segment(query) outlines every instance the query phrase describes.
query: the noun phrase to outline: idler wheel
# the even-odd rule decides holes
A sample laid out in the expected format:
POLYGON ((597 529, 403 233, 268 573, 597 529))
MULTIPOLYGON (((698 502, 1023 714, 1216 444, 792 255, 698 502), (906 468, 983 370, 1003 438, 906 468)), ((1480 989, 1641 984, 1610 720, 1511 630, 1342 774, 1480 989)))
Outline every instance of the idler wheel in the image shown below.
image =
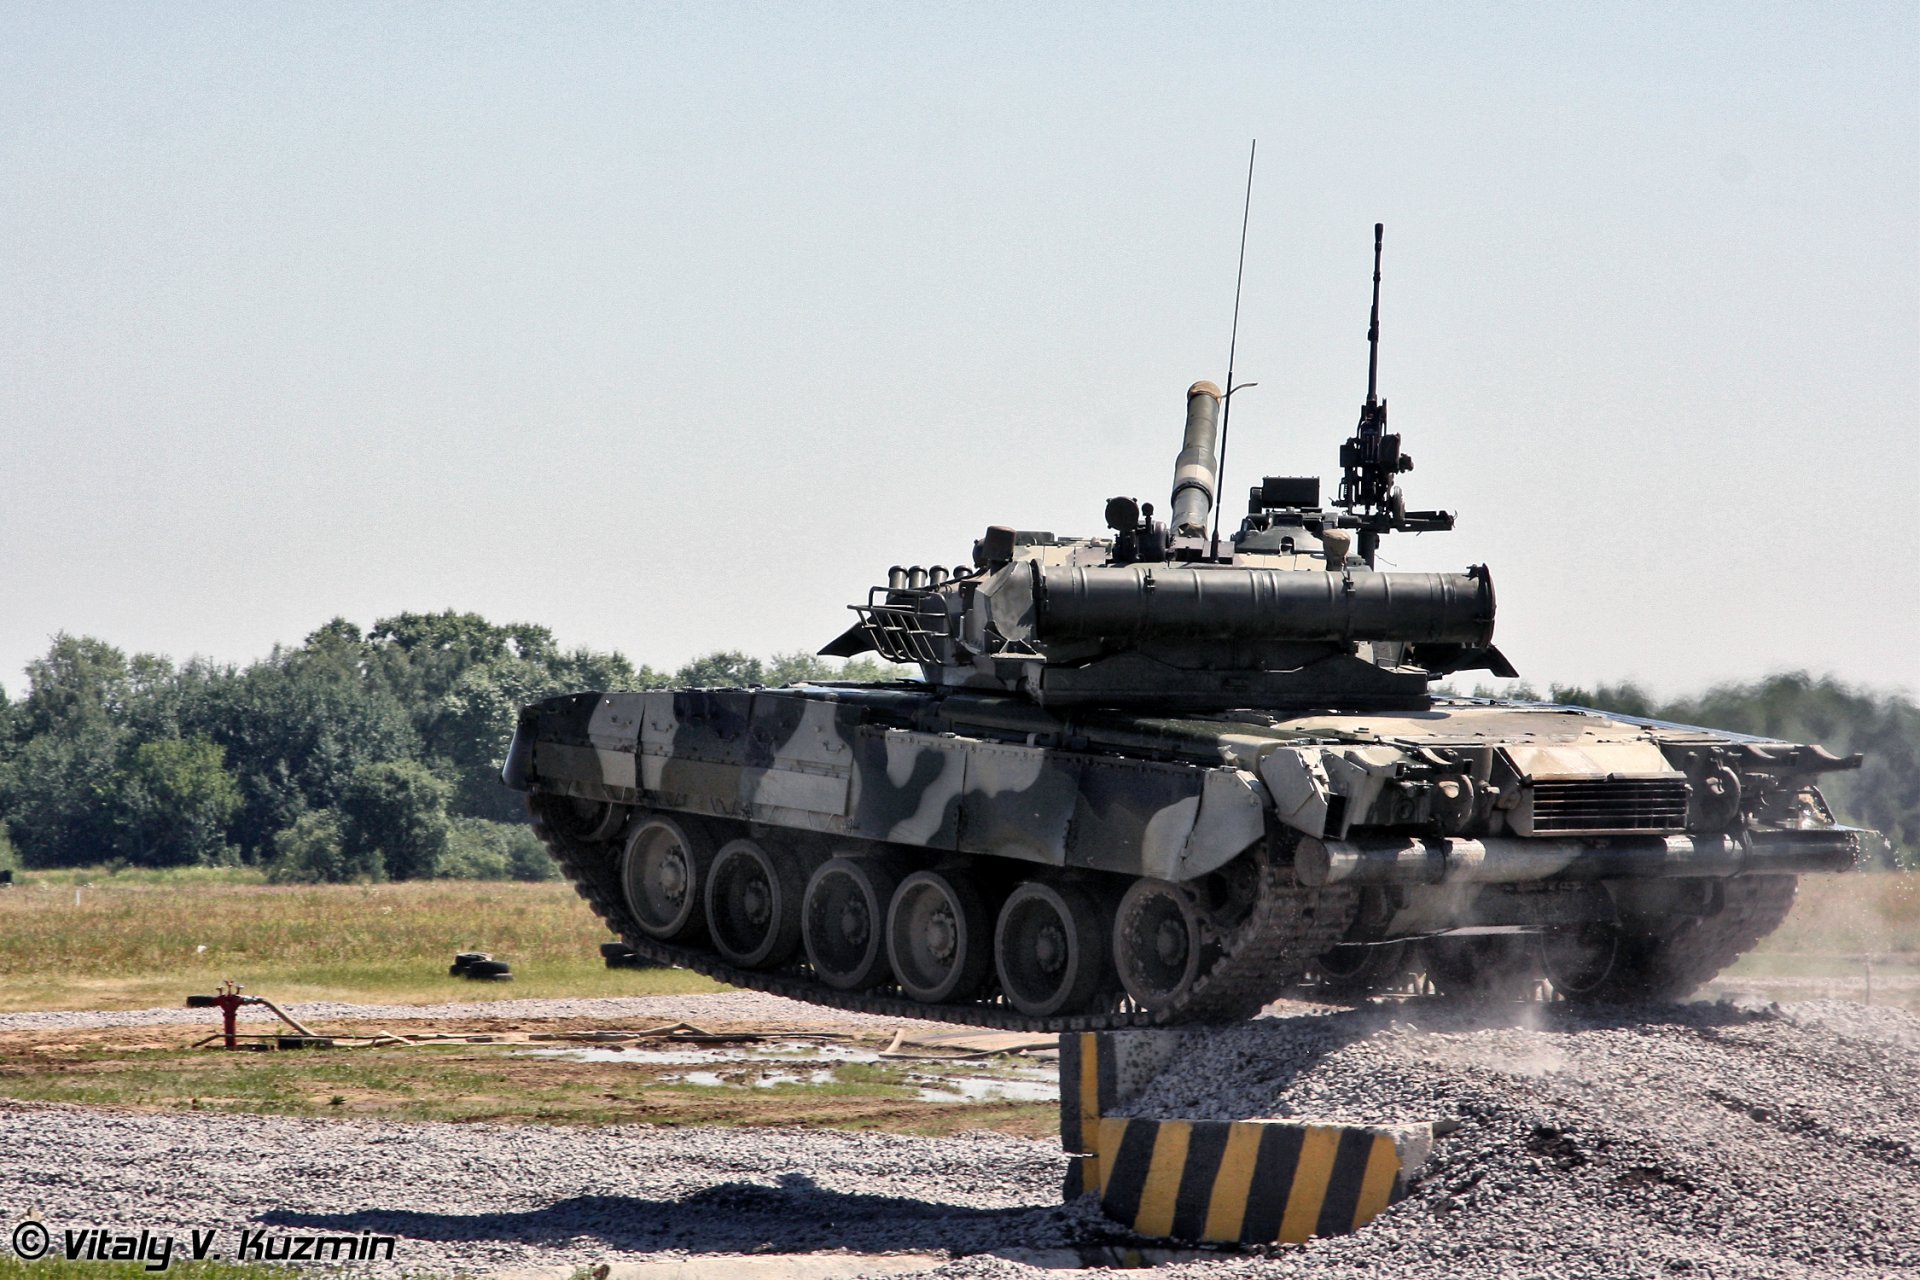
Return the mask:
POLYGON ((940 1003, 970 999, 980 990, 991 969, 992 919, 977 888, 965 874, 919 870, 902 881, 893 895, 887 921, 888 954, 896 980, 909 996, 924 1003, 940 1003))
POLYGON ((1202 941, 1199 916, 1190 895, 1171 882, 1145 877, 1134 882, 1119 903, 1113 933, 1113 956, 1123 987, 1136 1004, 1154 1013, 1166 1011, 1181 1003, 1201 973, 1202 941))
POLYGON ((1527 998, 1540 976, 1540 955, 1531 937, 1517 934, 1481 934, 1428 939, 1424 946, 1427 974, 1439 994, 1459 999, 1482 1002, 1509 1002, 1527 998))
POLYGON ((995 932, 995 958, 1002 990, 1017 1010, 1030 1016, 1043 1017, 1087 1011, 1101 992, 1108 969, 1107 927, 1093 898, 1080 887, 1030 880, 1018 885, 1001 909, 995 932))
POLYGON ((715 949, 727 960, 746 969, 775 968, 793 956, 801 941, 801 906, 805 885, 804 873, 791 857, 777 858, 755 840, 742 838, 729 841, 715 854, 705 890, 708 929, 715 949))
POLYGON ((842 856, 832 858, 817 869, 806 886, 802 915, 802 935, 807 959, 822 982, 835 989, 847 991, 865 990, 888 981, 891 975, 886 938, 887 913, 899 879, 883 859, 842 856))
POLYGON ((626 904, 641 932, 663 941, 696 941, 704 931, 703 897, 713 850, 703 831, 695 825, 657 816, 646 819, 631 833, 620 859, 620 876, 626 904))

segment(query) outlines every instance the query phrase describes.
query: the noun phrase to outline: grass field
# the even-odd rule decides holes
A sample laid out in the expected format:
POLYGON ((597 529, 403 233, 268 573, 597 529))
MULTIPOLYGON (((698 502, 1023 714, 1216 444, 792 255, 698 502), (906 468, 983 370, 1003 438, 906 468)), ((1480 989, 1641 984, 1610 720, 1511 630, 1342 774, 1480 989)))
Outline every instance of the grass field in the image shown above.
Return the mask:
MULTIPOLYGON (((268 886, 241 872, 98 872, 31 873, 0 897, 0 1010, 133 1008, 176 1004, 229 978, 279 1002, 327 998, 380 1004, 719 990, 708 980, 679 970, 607 970, 596 948, 610 936, 570 888, 558 883, 432 881, 360 886, 268 886), (474 983, 447 975, 448 963, 461 950, 489 951, 513 963, 514 983, 474 983)), ((1869 954, 1890 972, 1920 966, 1920 875, 1804 876, 1796 908, 1785 925, 1734 971, 1736 975, 1819 976, 1851 974, 1869 954)))
POLYGON ((678 970, 607 970, 597 948, 609 935, 570 887, 559 883, 432 881, 375 885, 271 886, 228 874, 102 873, 31 874, 0 896, 0 1010, 133 1008, 174 1005, 229 978, 278 1002, 323 999, 389 1003, 707 991, 720 989, 705 978, 678 970), (446 972, 456 951, 489 951, 513 964, 514 982, 471 983, 446 972))

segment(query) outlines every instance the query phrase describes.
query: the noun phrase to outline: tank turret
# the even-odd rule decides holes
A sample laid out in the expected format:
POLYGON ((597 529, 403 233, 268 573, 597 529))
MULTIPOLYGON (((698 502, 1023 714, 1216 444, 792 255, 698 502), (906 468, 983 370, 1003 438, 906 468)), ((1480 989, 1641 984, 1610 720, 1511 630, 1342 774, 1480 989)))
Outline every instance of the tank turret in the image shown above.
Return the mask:
POLYGON ((1395 478, 1412 467, 1376 393, 1380 227, 1376 226, 1374 296, 1369 332, 1369 386, 1359 425, 1340 450, 1340 498, 1323 508, 1316 477, 1266 477, 1250 491, 1247 513, 1224 549, 1207 534, 1219 484, 1220 388, 1203 379, 1187 389, 1183 441, 1175 460, 1168 523, 1155 522, 1152 504, 1122 496, 1108 500, 1104 516, 1112 536, 1065 537, 995 525, 974 546, 974 567, 941 582, 895 573, 854 609, 859 620, 820 652, 833 657, 876 652, 892 661, 919 665, 930 684, 1016 693, 1049 707, 1101 702, 1180 709, 1346 705, 1405 709, 1424 703, 1431 680, 1463 669, 1515 674, 1492 644, 1495 604, 1491 572, 1483 565, 1455 573, 1379 572, 1373 566, 1380 535, 1396 530, 1440 531, 1454 524, 1447 511, 1407 511, 1395 478))

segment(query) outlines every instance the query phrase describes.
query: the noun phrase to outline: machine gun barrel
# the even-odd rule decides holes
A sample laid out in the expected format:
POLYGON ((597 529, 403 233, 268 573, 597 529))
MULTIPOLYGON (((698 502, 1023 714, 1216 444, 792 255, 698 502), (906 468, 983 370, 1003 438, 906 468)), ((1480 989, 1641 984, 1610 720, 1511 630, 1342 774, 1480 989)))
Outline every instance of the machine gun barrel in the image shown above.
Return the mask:
POLYGON ((1188 392, 1186 425, 1183 446, 1176 460, 1171 503, 1170 527, 1176 536, 1204 536, 1207 530, 1207 519, 1216 497, 1218 461, 1216 450, 1218 441, 1218 420, 1222 396, 1220 388, 1209 380, 1193 383, 1188 392))
POLYGON ((1377 359, 1379 335, 1379 301, 1381 278, 1381 263, 1384 223, 1375 223, 1375 257, 1372 287, 1372 301, 1368 334, 1369 350, 1369 369, 1366 405, 1370 409, 1377 404, 1377 359))

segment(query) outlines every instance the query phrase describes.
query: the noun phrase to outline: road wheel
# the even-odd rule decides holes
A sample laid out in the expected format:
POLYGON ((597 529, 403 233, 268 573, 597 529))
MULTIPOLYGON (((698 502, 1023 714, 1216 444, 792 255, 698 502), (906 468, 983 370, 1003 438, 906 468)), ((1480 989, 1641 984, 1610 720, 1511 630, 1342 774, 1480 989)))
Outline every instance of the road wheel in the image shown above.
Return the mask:
POLYGON ((1338 999, 1357 999, 1400 986, 1408 976, 1410 950, 1405 940, 1380 943, 1343 943, 1320 956, 1314 963, 1313 969, 1318 981, 1315 990, 1338 999))
POLYGON ((1109 926, 1093 897, 1076 885, 1055 886, 1032 879, 1017 886, 1000 911, 995 932, 995 957, 1001 988, 1015 1008, 1029 1016, 1046 1017, 1087 1011, 1107 986, 1109 926))
POLYGON ((992 919, 977 888, 964 872, 918 871, 901 882, 892 897, 886 927, 889 959, 897 980, 909 996, 926 1004, 968 1000, 978 993, 991 969, 992 919))
POLYGON ((730 841, 716 853, 706 884, 706 911, 710 936, 716 950, 729 961, 749 969, 773 969, 793 957, 801 939, 801 904, 805 887, 805 875, 791 857, 777 858, 755 840, 743 838, 730 841))
POLYGON ((705 831, 696 825, 656 815, 643 822, 631 833, 621 857, 620 871, 625 901, 638 927, 647 935, 664 941, 697 942, 705 932, 705 922, 701 907, 713 853, 705 831))
POLYGON ((1203 942, 1198 911, 1190 893, 1174 883, 1151 878, 1135 880, 1121 900, 1116 914, 1112 937, 1113 958, 1121 982, 1129 996, 1142 1008, 1154 1012, 1165 1012, 1183 1003, 1202 971, 1203 942))
POLYGON ((802 918, 802 936, 807 958, 821 981, 837 990, 864 991, 891 978, 886 939, 887 914, 899 879, 884 859, 843 856, 831 858, 814 872, 805 890, 802 918))
POLYGON ((1461 1000, 1491 1003, 1518 1001, 1529 996, 1540 976, 1539 950, 1530 936, 1515 934, 1484 934, 1430 938, 1423 946, 1428 976, 1439 994, 1461 1000))

